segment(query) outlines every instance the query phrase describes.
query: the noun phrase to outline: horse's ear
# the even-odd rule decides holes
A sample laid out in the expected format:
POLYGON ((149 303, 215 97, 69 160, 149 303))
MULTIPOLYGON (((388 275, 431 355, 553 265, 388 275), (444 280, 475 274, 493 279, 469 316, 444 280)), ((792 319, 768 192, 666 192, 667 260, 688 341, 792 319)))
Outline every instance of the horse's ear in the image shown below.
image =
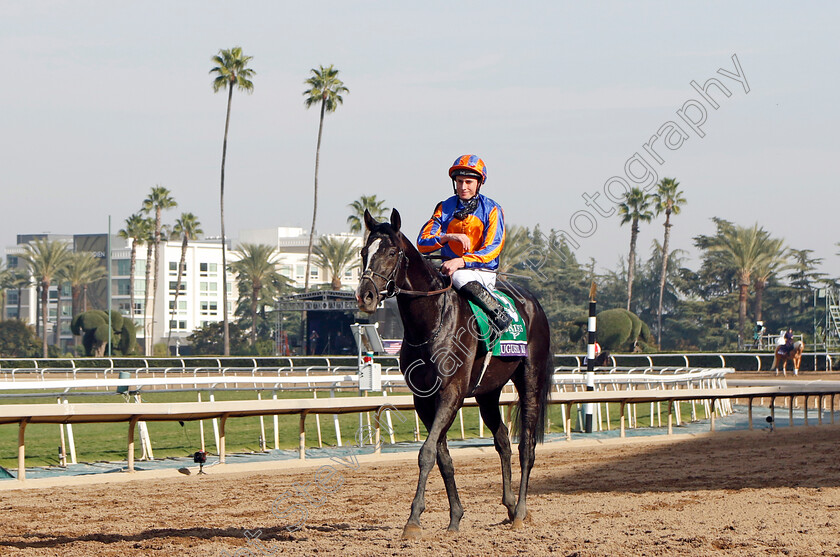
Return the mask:
POLYGON ((368 230, 372 230, 378 223, 371 215, 368 209, 365 209, 364 216, 364 221, 365 225, 368 230))
POLYGON ((390 220, 392 228, 395 233, 399 232, 401 224, 401 218, 399 213, 394 207, 391 214, 390 220))

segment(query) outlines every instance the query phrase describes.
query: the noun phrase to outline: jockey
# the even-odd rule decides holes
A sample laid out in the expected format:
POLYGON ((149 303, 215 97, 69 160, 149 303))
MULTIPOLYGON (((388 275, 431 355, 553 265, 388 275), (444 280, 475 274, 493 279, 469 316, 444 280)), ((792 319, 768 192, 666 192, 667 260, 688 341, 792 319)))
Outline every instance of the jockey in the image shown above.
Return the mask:
POLYGON ((486 167, 483 161, 475 155, 465 155, 458 158, 449 169, 455 195, 437 204, 432 216, 419 233, 417 245, 420 252, 426 254, 440 249, 444 261, 441 268, 442 273, 451 277, 453 286, 468 299, 485 311, 490 318, 494 328, 500 333, 511 324, 512 318, 490 292, 494 291, 499 258, 505 239, 504 215, 501 206, 491 199, 479 193, 487 178, 486 167))
POLYGON ((793 330, 789 327, 784 335, 784 347, 785 353, 789 353, 793 348, 794 344, 793 337, 793 330))

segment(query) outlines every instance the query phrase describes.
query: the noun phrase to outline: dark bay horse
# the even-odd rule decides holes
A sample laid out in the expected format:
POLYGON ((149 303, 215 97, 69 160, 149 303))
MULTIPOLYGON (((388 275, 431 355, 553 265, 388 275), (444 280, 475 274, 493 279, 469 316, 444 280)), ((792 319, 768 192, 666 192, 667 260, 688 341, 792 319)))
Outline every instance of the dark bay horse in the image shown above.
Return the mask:
POLYGON ((804 343, 800 341, 796 341, 790 349, 786 350, 784 345, 777 346, 774 356, 774 361, 772 367, 778 376, 779 367, 786 377, 786 368, 789 361, 791 362, 794 369, 794 375, 798 375, 802 354, 804 351, 804 343))
POLYGON ((547 407, 553 370, 548 322, 544 312, 532 294, 524 290, 499 284, 514 300, 527 328, 528 357, 489 357, 478 335, 468 303, 451 287, 449 281, 427 262, 408 238, 400 232, 400 214, 393 209, 389 222, 378 223, 366 210, 364 220, 370 233, 362 252, 364 270, 356 294, 360 310, 372 313, 384 297, 396 296, 404 330, 400 359, 400 368, 413 395, 416 411, 429 433, 419 453, 419 478, 409 517, 403 531, 403 538, 419 538, 422 534, 420 516, 425 508, 425 492, 428 476, 436 461, 442 475, 450 506, 449 531, 458 531, 463 512, 455 483, 453 463, 447 446, 446 435, 465 399, 473 395, 479 405, 481 417, 493 434, 495 447, 501 458, 502 476, 502 501, 513 528, 522 527, 527 514, 526 499, 530 473, 534 463, 536 442, 542 441, 547 415, 547 407), (500 395, 503 387, 511 378, 518 392, 518 431, 521 474, 518 499, 514 497, 511 486, 511 450, 507 428, 499 410, 500 395))

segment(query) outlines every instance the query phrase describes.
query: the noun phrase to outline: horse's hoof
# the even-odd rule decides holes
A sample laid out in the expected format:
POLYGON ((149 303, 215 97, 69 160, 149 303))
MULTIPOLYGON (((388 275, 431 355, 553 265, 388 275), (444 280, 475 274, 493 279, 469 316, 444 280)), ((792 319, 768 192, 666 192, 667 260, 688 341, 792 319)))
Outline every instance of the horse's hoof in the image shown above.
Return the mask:
POLYGON ((402 539, 420 539, 422 536, 422 528, 418 525, 409 523, 405 525, 402 536, 402 539))
POLYGON ((453 536, 458 534, 459 533, 459 529, 456 525, 456 527, 451 527, 451 526, 447 528, 446 534, 449 536, 453 536))
POLYGON ((511 528, 514 529, 520 529, 524 528, 524 520, 520 518, 516 517, 517 518, 514 518, 511 524, 511 528))

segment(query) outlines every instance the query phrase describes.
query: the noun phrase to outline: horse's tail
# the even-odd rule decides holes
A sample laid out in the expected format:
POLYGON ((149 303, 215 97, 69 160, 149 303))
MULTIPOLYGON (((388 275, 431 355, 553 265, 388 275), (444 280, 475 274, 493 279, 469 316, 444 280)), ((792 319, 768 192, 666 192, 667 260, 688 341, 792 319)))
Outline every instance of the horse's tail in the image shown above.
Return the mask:
MULTIPOLYGON (((554 358, 550 349, 546 360, 544 370, 537 372, 538 390, 536 394, 537 414, 534 435, 536 442, 543 443, 548 420, 548 410, 554 370, 554 358)), ((520 392, 517 398, 517 404, 513 411, 511 431, 515 432, 515 440, 522 440, 527 424, 526 420, 521 419, 523 407, 527 402, 520 392)))
POLYGON ((549 401, 551 392, 554 370, 554 362, 553 351, 549 350, 548 357, 546 361, 544 373, 541 383, 541 391, 538 398, 539 402, 538 419, 535 434, 536 441, 543 444, 546 429, 547 429, 549 401))

